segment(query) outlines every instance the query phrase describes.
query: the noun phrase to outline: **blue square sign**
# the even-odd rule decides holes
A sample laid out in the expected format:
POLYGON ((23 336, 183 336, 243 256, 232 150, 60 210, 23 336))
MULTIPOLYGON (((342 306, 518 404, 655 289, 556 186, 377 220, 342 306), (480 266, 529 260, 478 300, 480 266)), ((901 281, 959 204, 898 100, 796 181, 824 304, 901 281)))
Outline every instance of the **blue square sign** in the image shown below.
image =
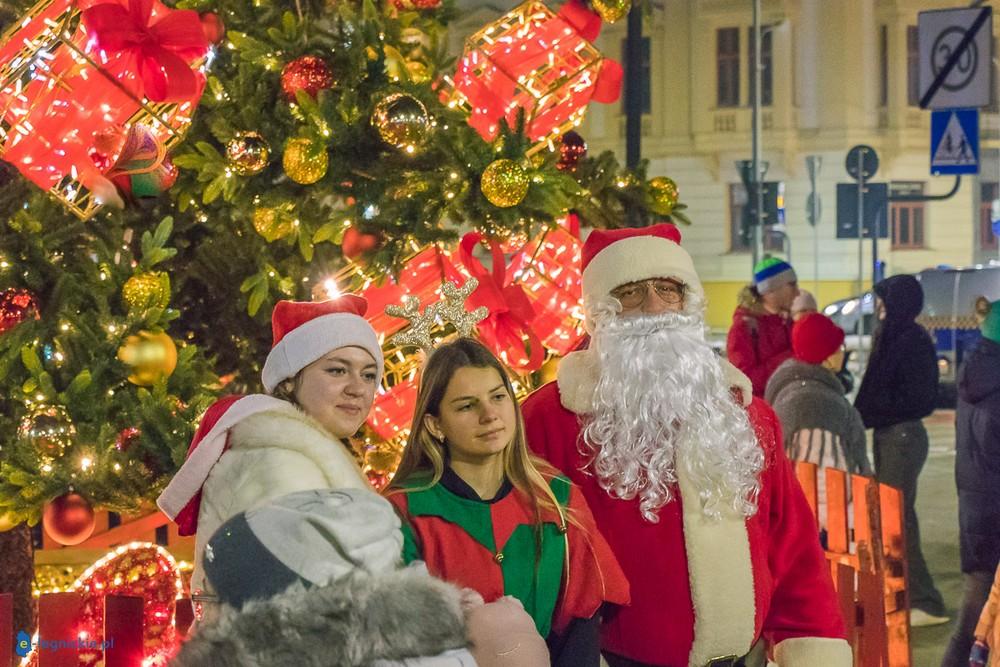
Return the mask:
POLYGON ((931 112, 931 175, 979 174, 979 109, 944 109, 931 112))

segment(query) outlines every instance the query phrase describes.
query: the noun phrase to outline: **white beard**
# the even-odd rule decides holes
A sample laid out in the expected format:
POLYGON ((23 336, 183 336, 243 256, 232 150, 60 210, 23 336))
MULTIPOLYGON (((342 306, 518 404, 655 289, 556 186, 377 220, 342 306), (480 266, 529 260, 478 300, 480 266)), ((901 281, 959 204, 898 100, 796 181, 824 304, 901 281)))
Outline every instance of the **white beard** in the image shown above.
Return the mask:
POLYGON ((585 418, 582 442, 583 454, 591 456, 589 467, 610 495, 624 499, 640 498, 640 509, 646 521, 658 522, 658 509, 675 499, 678 464, 698 492, 704 515, 718 518, 727 507, 746 518, 756 513, 764 455, 744 409, 734 400, 717 356, 705 339, 702 301, 690 298, 686 311, 621 318, 616 300, 591 305, 588 313, 594 325, 591 347, 599 356, 600 374, 592 400, 593 412, 585 418))

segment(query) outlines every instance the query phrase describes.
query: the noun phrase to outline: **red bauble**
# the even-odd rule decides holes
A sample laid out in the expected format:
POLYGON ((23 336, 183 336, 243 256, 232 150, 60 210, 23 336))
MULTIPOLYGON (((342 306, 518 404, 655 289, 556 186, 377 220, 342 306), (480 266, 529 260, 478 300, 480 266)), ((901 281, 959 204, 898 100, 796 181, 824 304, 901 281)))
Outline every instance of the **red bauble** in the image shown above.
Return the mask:
POLYGON ((566 171, 571 171, 575 169, 580 160, 586 156, 587 150, 587 145, 583 137, 577 132, 570 130, 562 136, 559 150, 560 152, 560 158, 556 165, 558 169, 566 171))
POLYGON ((281 75, 281 86, 288 100, 294 101, 298 90, 303 90, 314 98, 322 90, 332 87, 333 83, 333 76, 329 67, 321 58, 314 56, 303 56, 292 61, 285 66, 281 75))
POLYGON ((212 12, 205 12, 200 15, 201 23, 204 34, 210 44, 217 45, 221 42, 225 34, 225 27, 221 18, 216 14, 212 12))
POLYGON ((141 430, 135 427, 128 427, 120 431, 115 440, 115 448, 121 452, 127 452, 138 440, 141 435, 141 430))
POLYGON ((342 254, 349 259, 353 260, 365 253, 376 248, 381 244, 381 238, 377 235, 359 232, 355 227, 349 227, 345 232, 341 246, 342 254))
POLYGON ((17 288, 9 288, 0 293, 0 333, 3 333, 29 318, 39 319, 37 298, 28 290, 17 288))
POLYGON ((57 543, 68 546, 76 545, 86 540, 92 533, 95 527, 95 513, 89 501, 79 493, 69 492, 56 498, 46 505, 43 512, 43 526, 47 534, 57 543))

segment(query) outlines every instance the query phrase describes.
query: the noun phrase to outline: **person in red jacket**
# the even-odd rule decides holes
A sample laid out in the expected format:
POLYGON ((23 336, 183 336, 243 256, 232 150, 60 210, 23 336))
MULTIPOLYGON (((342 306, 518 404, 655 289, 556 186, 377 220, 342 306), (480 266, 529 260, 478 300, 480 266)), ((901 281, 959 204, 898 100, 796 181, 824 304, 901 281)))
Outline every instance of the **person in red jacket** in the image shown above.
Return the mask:
POLYGON ((853 662, 828 567, 816 537, 817 525, 783 450, 779 422, 765 401, 734 393, 724 365, 704 338, 704 292, 690 257, 679 244, 680 234, 672 224, 661 224, 646 228, 591 232, 584 246, 582 283, 586 326, 592 337, 590 347, 563 358, 556 379, 527 398, 523 408, 529 446, 578 485, 629 581, 632 603, 603 618, 602 647, 610 667, 661 666, 759 667, 769 650, 780 667, 848 667, 853 662))
POLYGON ((740 303, 734 313, 727 341, 727 354, 730 361, 751 379, 754 396, 763 397, 768 380, 778 366, 792 356, 791 335, 792 320, 791 315, 792 305, 799 293, 796 273, 788 263, 776 258, 769 257, 756 264, 753 283, 747 286, 741 294, 740 303))

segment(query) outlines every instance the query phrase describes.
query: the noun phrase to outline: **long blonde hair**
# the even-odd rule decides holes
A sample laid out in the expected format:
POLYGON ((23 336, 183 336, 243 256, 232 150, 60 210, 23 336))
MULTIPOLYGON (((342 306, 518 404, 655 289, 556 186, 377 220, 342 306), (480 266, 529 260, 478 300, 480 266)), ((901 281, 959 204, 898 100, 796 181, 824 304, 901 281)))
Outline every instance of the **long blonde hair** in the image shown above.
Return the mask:
POLYGON ((459 369, 468 367, 493 369, 497 371, 515 408, 516 428, 514 438, 502 453, 504 474, 514 487, 531 499, 537 525, 541 523, 541 510, 550 510, 560 517, 560 526, 565 527, 568 513, 559 503, 545 478, 558 474, 553 467, 528 452, 522 414, 508 373, 498 359, 482 344, 470 338, 460 338, 440 347, 432 353, 423 370, 409 437, 398 468, 388 489, 388 493, 424 490, 437 484, 443 475, 447 453, 446 444, 432 435, 425 424, 425 415, 439 416, 441 403, 450 381, 459 369), (403 483, 416 476, 421 477, 429 473, 429 479, 424 483, 406 488, 403 483))

